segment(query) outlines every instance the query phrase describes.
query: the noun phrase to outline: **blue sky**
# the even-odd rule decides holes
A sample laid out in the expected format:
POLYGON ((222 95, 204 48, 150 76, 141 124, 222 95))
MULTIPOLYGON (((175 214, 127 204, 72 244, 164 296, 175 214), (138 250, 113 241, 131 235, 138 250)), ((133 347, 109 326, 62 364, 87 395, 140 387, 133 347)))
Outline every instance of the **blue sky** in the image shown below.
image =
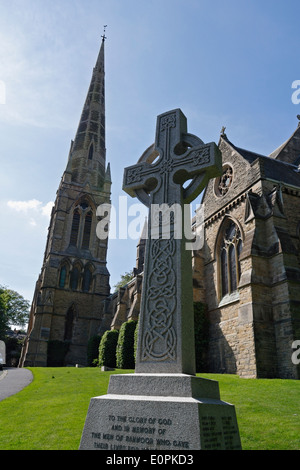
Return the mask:
MULTIPOLYGON (((67 161, 70 142, 74 137, 99 49, 104 24, 108 25, 106 46, 106 136, 107 160, 111 165, 113 183, 112 190, 113 203, 117 206, 122 190, 123 168, 135 163, 143 152, 154 140, 156 115, 180 107, 188 119, 188 130, 206 142, 218 141, 222 125, 226 126, 227 137, 238 146, 267 155, 287 139, 297 127, 300 106, 292 103, 292 83, 300 78, 298 54, 300 3, 293 0, 165 0, 53 0, 0 0, 0 284, 9 286, 31 301, 37 278, 41 268, 49 221, 49 211, 67 161)), ((109 244, 108 268, 112 287, 124 272, 129 271, 135 264, 135 240, 112 240, 109 244)), ((137 201, 128 199, 128 205, 137 201)))

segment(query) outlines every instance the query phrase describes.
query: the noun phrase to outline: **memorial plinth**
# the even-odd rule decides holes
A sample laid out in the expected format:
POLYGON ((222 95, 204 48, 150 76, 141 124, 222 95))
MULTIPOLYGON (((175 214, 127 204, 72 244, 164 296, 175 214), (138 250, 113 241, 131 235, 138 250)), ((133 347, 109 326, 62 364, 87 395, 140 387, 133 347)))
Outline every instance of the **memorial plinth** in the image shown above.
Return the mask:
POLYGON ((146 246, 145 263, 135 374, 111 375, 107 395, 92 398, 90 404, 79 449, 118 450, 161 450, 240 449, 241 445, 234 406, 221 401, 217 382, 195 377, 195 355, 193 314, 191 252, 187 249, 184 234, 183 207, 194 199, 205 187, 209 179, 219 174, 221 169, 221 155, 215 143, 205 144, 197 137, 187 133, 186 118, 178 108, 157 117, 156 143, 147 149, 136 165, 125 169, 123 189, 132 196, 136 196, 149 207, 148 237, 146 246), (182 187, 189 178, 191 182, 187 188, 182 187), (168 220, 164 217, 165 213, 169 216, 168 220))
POLYGON ((220 400, 218 382, 188 375, 174 374, 169 375, 159 374, 131 374, 127 375, 111 375, 108 394, 103 396, 92 398, 89 408, 80 446, 81 449, 94 450, 215 450, 230 450, 241 449, 240 439, 234 406, 220 400))

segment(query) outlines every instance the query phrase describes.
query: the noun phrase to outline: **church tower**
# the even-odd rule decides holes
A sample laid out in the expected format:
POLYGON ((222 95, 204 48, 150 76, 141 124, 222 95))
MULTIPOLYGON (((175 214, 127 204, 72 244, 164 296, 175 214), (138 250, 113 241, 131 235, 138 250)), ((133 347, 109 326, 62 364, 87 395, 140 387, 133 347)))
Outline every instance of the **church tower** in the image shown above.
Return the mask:
POLYGON ((110 293, 109 274, 106 266, 107 248, 107 240, 99 240, 96 235, 97 216, 96 211, 99 205, 110 202, 111 177, 109 163, 106 168, 105 125, 105 86, 104 53, 105 36, 104 34, 95 67, 75 138, 71 143, 67 166, 58 189, 55 203, 52 211, 42 269, 37 282, 31 310, 27 336, 20 361, 20 366, 74 365, 87 363, 87 346, 89 338, 97 334, 102 319, 103 301, 110 293))

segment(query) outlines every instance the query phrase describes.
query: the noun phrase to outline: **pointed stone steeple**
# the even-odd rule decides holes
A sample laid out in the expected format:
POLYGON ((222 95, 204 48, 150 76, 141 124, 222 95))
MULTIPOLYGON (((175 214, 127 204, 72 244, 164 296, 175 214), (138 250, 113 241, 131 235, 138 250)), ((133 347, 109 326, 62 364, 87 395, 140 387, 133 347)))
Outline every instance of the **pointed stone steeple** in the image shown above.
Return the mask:
POLYGON ((70 175, 67 179, 71 182, 84 184, 88 177, 93 186, 98 188, 102 186, 105 178, 105 163, 106 155, 105 132, 105 72, 104 51, 105 35, 103 37, 99 53, 93 72, 90 84, 76 134, 75 138, 71 145, 66 173, 70 175))
POLYGON ((300 114, 297 117, 299 121, 298 125, 292 136, 274 151, 268 156, 271 158, 295 165, 299 167, 300 161, 300 114))
POLYGON ((87 346, 90 337, 96 335, 101 324, 103 311, 103 302, 110 293, 109 274, 107 267, 107 239, 99 240, 96 233, 97 220, 97 208, 104 203, 110 203, 111 176, 109 164, 106 169, 105 127, 104 51, 104 35, 84 105, 76 135, 71 144, 67 166, 59 186, 51 216, 42 269, 37 283, 29 321, 28 334, 24 343, 20 365, 45 366, 51 364, 48 348, 48 341, 57 341, 68 344, 67 353, 60 358, 60 364, 87 364, 87 346))

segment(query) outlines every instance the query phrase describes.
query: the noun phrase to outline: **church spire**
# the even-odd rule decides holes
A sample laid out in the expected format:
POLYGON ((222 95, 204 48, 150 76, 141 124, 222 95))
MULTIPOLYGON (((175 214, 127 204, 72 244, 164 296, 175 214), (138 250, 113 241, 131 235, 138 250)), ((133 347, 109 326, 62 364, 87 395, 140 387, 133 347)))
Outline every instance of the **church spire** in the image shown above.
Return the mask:
MULTIPOLYGON (((69 157, 68 171, 74 172, 78 175, 83 174, 83 168, 89 168, 88 162, 94 161, 98 163, 98 168, 104 177, 105 171, 106 145, 105 144, 105 75, 104 46, 106 37, 104 32, 102 38, 101 45, 97 60, 94 69, 78 127, 74 141, 72 144, 69 157)), ((76 182, 84 182, 80 180, 76 182)))

